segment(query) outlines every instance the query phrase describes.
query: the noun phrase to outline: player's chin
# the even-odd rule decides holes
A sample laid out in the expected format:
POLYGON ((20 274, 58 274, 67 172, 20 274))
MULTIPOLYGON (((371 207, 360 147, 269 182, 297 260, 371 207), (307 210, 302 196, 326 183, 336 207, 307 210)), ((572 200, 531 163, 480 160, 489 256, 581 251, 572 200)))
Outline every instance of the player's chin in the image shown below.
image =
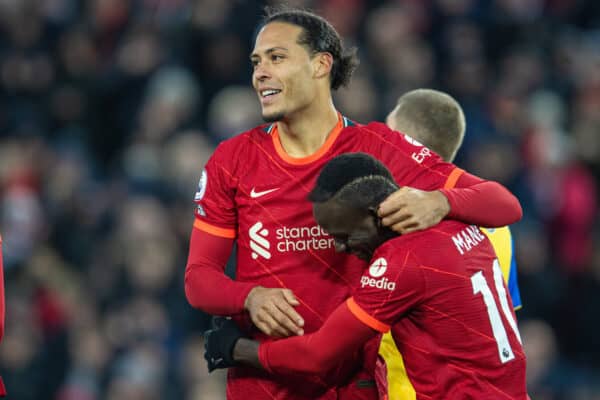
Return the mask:
POLYGON ((285 117, 283 112, 267 112, 263 110, 262 115, 263 120, 268 123, 272 122, 276 122, 281 120, 285 117))

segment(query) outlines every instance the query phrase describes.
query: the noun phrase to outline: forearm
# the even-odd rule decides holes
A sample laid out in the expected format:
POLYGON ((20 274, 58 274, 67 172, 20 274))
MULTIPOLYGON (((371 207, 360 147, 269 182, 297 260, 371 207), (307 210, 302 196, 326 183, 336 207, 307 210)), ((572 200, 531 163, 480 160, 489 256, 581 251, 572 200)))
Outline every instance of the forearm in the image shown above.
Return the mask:
POLYGON ((194 307, 214 315, 231 315, 241 313, 244 309, 244 302, 248 293, 255 285, 251 283, 234 281, 225 275, 224 270, 232 248, 233 240, 215 236, 194 228, 191 235, 189 256, 185 274, 185 292, 189 303, 194 307))
MULTIPOLYGON (((450 211, 446 218, 456 219, 468 223, 486 227, 499 227, 509 225, 521 219, 522 215, 522 210, 518 199, 503 186, 497 182, 480 180, 480 182, 464 187, 458 187, 451 189, 442 189, 441 191, 447 198, 450 205, 450 211)), ((462 180, 464 185, 474 181, 472 178, 479 179, 465 173, 466 177, 460 179, 459 184, 462 180)))
POLYGON ((368 340, 378 333, 362 323, 351 314, 346 305, 342 304, 334 311, 319 330, 312 334, 294 337, 261 344, 256 348, 243 343, 240 347, 244 346, 250 354, 237 354, 240 358, 244 357, 250 365, 256 365, 257 360, 263 368, 271 372, 290 373, 324 374, 348 358, 354 357, 357 353, 368 340))
POLYGON ((244 338, 240 338, 236 343, 234 347, 233 353, 233 357, 234 361, 251 366, 258 369, 265 369, 260 362, 259 357, 259 342, 249 339, 244 338))
POLYGON ((216 271, 211 267, 204 265, 188 264, 185 276, 185 291, 186 297, 191 306, 199 309, 209 314, 226 316, 238 314, 244 311, 244 302, 249 292, 256 285, 253 283, 233 281, 221 272, 216 271))

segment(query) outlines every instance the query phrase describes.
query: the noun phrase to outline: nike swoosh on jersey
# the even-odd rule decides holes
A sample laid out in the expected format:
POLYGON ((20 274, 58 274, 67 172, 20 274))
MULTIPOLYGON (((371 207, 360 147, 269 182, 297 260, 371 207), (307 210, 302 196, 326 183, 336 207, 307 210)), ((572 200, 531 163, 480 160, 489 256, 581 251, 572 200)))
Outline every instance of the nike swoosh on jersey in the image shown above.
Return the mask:
POLYGON ((258 192, 255 191, 255 188, 252 188, 250 195, 251 198, 257 198, 275 191, 279 189, 280 188, 276 188, 258 192))

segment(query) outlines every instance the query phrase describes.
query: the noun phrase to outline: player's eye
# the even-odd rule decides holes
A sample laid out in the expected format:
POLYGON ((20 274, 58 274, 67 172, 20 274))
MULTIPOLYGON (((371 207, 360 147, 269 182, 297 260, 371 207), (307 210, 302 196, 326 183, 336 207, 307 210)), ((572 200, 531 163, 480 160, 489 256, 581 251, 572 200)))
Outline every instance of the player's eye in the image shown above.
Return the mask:
POLYGON ((272 54, 271 56, 271 60, 274 62, 279 62, 283 60, 285 58, 281 55, 277 54, 272 54))

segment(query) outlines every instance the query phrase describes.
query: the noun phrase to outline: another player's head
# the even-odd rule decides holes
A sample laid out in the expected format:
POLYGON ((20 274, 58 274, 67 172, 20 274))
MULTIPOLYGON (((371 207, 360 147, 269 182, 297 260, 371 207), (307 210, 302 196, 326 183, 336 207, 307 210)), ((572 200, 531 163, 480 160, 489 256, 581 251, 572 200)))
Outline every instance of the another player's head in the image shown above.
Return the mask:
POLYGON ((313 212, 316 220, 335 240, 336 250, 351 253, 364 260, 369 260, 377 247, 396 234, 387 228, 383 227, 377 214, 377 207, 383 200, 398 189, 390 172, 383 164, 368 154, 362 153, 346 153, 332 159, 324 166, 317 179, 316 185, 309 195, 309 199, 313 204, 313 212))
POLYGON ((269 9, 259 27, 251 57, 253 68, 252 82, 261 103, 263 119, 270 122, 281 120, 310 106, 317 97, 331 97, 331 91, 347 84, 358 61, 354 50, 345 51, 340 36, 331 24, 321 17, 308 11, 288 8, 269 9))
POLYGON ((386 118, 387 125, 393 129, 409 135, 440 155, 443 159, 449 162, 453 161, 459 147, 461 146, 465 131, 465 119, 463 111, 458 102, 448 94, 439 91, 428 89, 419 89, 408 92, 400 97, 396 106, 386 118))

